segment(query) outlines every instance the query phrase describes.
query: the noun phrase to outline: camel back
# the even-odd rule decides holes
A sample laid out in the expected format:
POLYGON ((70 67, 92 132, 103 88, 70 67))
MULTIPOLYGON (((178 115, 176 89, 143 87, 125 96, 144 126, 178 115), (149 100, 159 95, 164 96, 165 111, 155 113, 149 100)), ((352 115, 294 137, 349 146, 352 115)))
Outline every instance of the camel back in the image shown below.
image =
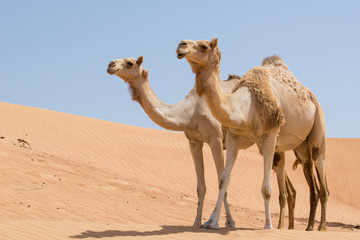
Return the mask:
POLYGON ((271 89, 269 78, 269 72, 267 68, 261 67, 255 67, 247 72, 241 79, 234 87, 232 93, 236 91, 241 87, 247 87, 254 95, 258 102, 257 106, 259 114, 261 119, 265 124, 265 129, 270 130, 279 127, 285 123, 285 118, 283 114, 282 110, 278 105, 275 97, 271 89))

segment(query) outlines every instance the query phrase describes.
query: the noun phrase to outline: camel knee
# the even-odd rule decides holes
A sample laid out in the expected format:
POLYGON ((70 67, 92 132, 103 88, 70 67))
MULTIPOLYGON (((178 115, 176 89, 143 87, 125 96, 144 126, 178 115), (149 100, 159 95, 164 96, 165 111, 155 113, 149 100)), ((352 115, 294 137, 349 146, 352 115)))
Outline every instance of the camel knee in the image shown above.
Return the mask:
POLYGON ((310 197, 311 201, 318 201, 319 199, 319 194, 317 190, 315 189, 310 192, 310 197))
POLYGON ((289 199, 291 203, 295 204, 296 198, 296 192, 294 189, 292 192, 288 193, 288 199, 289 199))
POLYGON ((327 190, 325 189, 320 189, 320 199, 321 203, 326 203, 328 199, 329 194, 327 190))
POLYGON ((271 186, 266 185, 268 186, 263 186, 261 190, 263 198, 266 200, 270 199, 271 197, 271 186))
POLYGON ((220 191, 222 189, 227 189, 228 186, 230 182, 230 177, 224 176, 222 176, 219 183, 219 187, 220 191))
POLYGON ((287 194, 283 192, 279 194, 279 203, 280 207, 284 207, 286 204, 287 198, 287 194))
POLYGON ((317 198, 319 197, 319 192, 317 188, 315 188, 310 192, 311 196, 313 196, 317 198))

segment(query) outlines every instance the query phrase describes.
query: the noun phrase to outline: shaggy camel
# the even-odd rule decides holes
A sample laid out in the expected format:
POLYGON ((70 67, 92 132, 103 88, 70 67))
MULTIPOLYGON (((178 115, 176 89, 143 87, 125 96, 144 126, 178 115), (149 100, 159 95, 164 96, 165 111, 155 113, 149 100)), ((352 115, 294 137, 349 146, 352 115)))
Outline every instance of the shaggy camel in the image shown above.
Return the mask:
MULTIPOLYGON (((193 88, 186 97, 181 101, 175 104, 167 104, 158 99, 151 87, 148 80, 148 71, 142 67, 143 57, 139 57, 138 59, 130 58, 119 59, 111 61, 106 72, 110 74, 115 74, 128 83, 132 95, 132 99, 138 102, 150 118, 157 124, 165 129, 177 131, 183 131, 189 142, 189 146, 194 162, 197 179, 197 190, 198 200, 196 217, 193 226, 201 226, 204 199, 206 191, 203 156, 202 148, 204 143, 208 144, 211 150, 215 164, 219 181, 224 168, 223 133, 220 123, 213 117, 206 104, 205 100, 197 95, 193 88)), ((220 83, 225 92, 230 92, 240 79, 230 75, 228 80, 220 83)), ((226 227, 235 227, 230 211, 225 191, 223 198, 224 205, 226 210, 226 227)))
MULTIPOLYGON (((279 57, 275 56, 264 59, 263 66, 251 69, 244 75, 231 94, 226 93, 221 89, 219 79, 221 54, 218 45, 218 40, 214 38, 211 42, 204 40, 195 41, 184 40, 179 43, 177 50, 177 55, 179 59, 186 57, 191 66, 192 70, 196 75, 196 89, 199 96, 204 96, 210 110, 213 115, 223 126, 228 127, 226 161, 224 171, 220 179, 218 199, 214 210, 209 220, 203 226, 207 228, 218 228, 218 222, 221 206, 221 200, 229 185, 231 171, 234 165, 239 149, 245 149, 256 143, 264 160, 264 172, 261 190, 264 201, 266 219, 264 229, 272 229, 270 210, 271 184, 271 171, 275 154, 283 155, 283 151, 294 150, 299 162, 303 165, 303 170, 310 189, 310 215, 307 230, 313 230, 315 214, 318 201, 318 191, 313 172, 313 162, 315 164, 320 185, 321 219, 318 230, 326 230, 326 205, 329 193, 326 181, 325 166, 325 122, 323 112, 314 95, 297 80, 288 69, 283 60, 279 57)), ((284 177, 280 175, 281 187, 280 192, 284 192, 284 177)))
MULTIPOLYGON (((224 164, 224 160, 223 149, 226 131, 221 131, 222 128, 220 124, 212 115, 206 104, 204 98, 199 98, 194 89, 192 89, 186 98, 182 101, 176 104, 170 105, 164 103, 159 100, 151 88, 148 81, 148 72, 141 66, 143 59, 141 56, 138 60, 131 58, 114 60, 109 64, 108 73, 115 74, 126 81, 129 85, 134 100, 138 101, 150 118, 160 126, 166 129, 180 131, 184 131, 185 135, 188 139, 190 148, 195 166, 197 177, 198 207, 194 225, 200 226, 201 222, 204 198, 206 190, 204 175, 204 168, 202 151, 203 143, 208 143, 212 151, 214 160, 218 173, 218 178, 220 179, 224 164)), ((293 228, 294 222, 293 214, 294 210, 296 192, 286 175, 286 183, 287 191, 290 193, 288 198, 289 206, 289 228, 293 228)), ((235 85, 239 82, 240 78, 235 75, 229 75, 229 79, 225 81, 221 81, 221 86, 224 91, 230 93, 235 85)), ((231 216, 227 201, 227 196, 225 193, 224 202, 227 217, 226 226, 230 227, 234 227, 234 222, 231 216)), ((283 214, 279 221, 279 226, 283 226, 283 214)), ((283 165, 282 160, 279 156, 278 164, 283 165)), ((278 167, 273 168, 278 173, 278 167)), ((286 197, 282 201, 286 201, 286 197)))

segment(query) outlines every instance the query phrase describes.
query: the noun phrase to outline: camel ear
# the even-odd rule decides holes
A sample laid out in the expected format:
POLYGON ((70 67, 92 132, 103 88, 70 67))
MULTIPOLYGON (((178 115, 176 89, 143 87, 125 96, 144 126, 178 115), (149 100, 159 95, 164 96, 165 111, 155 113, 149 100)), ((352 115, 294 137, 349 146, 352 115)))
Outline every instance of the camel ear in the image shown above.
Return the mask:
POLYGON ((217 47, 218 45, 218 39, 217 38, 213 38, 211 42, 210 43, 211 48, 213 49, 217 47))
POLYGON ((140 66, 142 64, 143 60, 143 56, 141 56, 137 59, 136 63, 140 66))

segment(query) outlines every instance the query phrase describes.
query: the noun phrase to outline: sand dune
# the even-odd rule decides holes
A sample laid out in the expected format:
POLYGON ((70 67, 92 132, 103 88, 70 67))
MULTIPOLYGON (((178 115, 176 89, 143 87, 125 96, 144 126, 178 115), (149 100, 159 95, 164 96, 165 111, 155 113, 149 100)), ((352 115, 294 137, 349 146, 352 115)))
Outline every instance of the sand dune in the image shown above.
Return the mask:
MULTIPOLYGON (((288 174, 297 191, 295 231, 283 230, 263 231, 264 209, 260 190, 262 178, 262 161, 255 146, 240 152, 233 171, 229 191, 229 200, 237 229, 224 229, 224 216, 220 219, 221 229, 217 231, 204 230, 192 227, 196 211, 196 177, 186 138, 181 133, 142 128, 46 110, 5 103, 0 103, 0 182, 3 187, 0 197, 0 239, 131 239, 138 238, 161 239, 247 239, 360 239, 360 232, 358 228, 360 221, 360 175, 360 139, 327 139, 327 175, 330 192, 327 215, 328 231, 324 233, 316 232, 305 232, 309 208, 309 192, 301 167, 293 172, 291 166, 294 159, 293 153, 287 153, 287 162, 288 174)), ((206 146, 204 150, 207 191, 203 218, 208 219, 214 206, 217 194, 217 178, 214 164, 211 157, 210 149, 206 146)), ((273 179, 273 193, 271 201, 273 226, 277 225, 279 209, 277 199, 278 194, 275 173, 273 179)), ((320 218, 320 204, 316 218, 320 218)))

